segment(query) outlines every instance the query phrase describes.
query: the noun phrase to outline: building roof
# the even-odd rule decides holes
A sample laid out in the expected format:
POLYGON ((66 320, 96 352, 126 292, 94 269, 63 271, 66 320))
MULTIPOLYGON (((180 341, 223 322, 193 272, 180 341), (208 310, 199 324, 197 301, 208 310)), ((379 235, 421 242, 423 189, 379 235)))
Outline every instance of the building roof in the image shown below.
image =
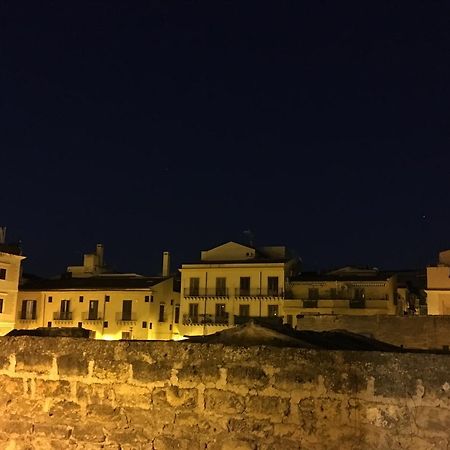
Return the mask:
POLYGON ((35 279, 29 280, 20 286, 19 290, 24 291, 37 291, 68 290, 139 290, 148 289, 169 278, 165 277, 124 276, 107 276, 103 275, 81 278, 64 277, 57 279, 35 279))
POLYGON ((0 243, 0 252, 16 255, 22 255, 22 251, 19 244, 8 244, 0 243))
POLYGON ((249 323, 215 333, 215 334, 203 336, 191 336, 187 337, 189 341, 203 343, 220 343, 225 345, 240 346, 266 345, 280 347, 291 347, 336 350, 379 351, 392 352, 400 352, 404 350, 399 347, 361 335, 343 330, 326 331, 322 332, 301 330, 299 331, 294 330, 290 327, 271 327, 267 325, 259 325, 250 321, 249 323))
POLYGON ((291 282, 303 282, 336 281, 349 281, 347 282, 356 281, 386 281, 394 275, 392 273, 382 272, 376 272, 369 274, 366 273, 362 274, 348 272, 336 273, 304 272, 290 279, 291 282))
POLYGON ((289 261, 289 258, 269 258, 259 257, 257 258, 248 259, 242 260, 244 259, 230 260, 198 260, 191 262, 187 263, 183 263, 183 266, 188 265, 210 265, 219 264, 223 265, 228 264, 256 264, 279 263, 285 263, 289 261))

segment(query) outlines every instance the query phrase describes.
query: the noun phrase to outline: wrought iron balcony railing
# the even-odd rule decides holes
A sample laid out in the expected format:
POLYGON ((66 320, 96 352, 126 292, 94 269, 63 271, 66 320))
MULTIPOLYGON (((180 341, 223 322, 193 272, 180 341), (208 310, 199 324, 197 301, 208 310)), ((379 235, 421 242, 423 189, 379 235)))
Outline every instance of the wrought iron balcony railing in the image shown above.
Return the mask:
POLYGON ((283 323, 283 316, 272 316, 268 317, 250 316, 242 316, 234 315, 234 324, 239 325, 247 323, 252 320, 255 324, 267 325, 272 326, 281 326, 283 323))
POLYGON ((215 288, 184 288, 184 297, 228 297, 229 293, 228 288, 215 288))
POLYGON ((116 322, 136 322, 137 318, 135 313, 117 312, 119 313, 116 313, 116 322))
POLYGON ((100 321, 104 320, 100 317, 98 313, 91 311, 87 312, 82 313, 82 320, 85 321, 100 321))
POLYGON ((235 297, 269 297, 284 298, 284 291, 281 289, 262 289, 256 288, 258 289, 235 288, 235 297))
POLYGON ((183 324, 186 325, 227 325, 229 322, 229 313, 225 313, 222 315, 202 314, 194 315, 184 314, 183 319, 183 324))
POLYGON ((53 318, 54 320, 67 321, 71 321, 72 319, 72 312, 70 311, 58 311, 53 313, 53 318))

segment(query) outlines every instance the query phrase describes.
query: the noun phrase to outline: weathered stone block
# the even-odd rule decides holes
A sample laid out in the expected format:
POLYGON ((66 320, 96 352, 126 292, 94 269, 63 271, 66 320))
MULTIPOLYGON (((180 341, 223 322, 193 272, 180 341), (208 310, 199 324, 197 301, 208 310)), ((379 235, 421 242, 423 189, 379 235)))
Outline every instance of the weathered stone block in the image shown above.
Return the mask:
POLYGON ((227 382, 236 385, 244 385, 250 389, 255 388, 259 388, 267 386, 269 378, 262 369, 258 367, 248 366, 236 366, 228 368, 227 382))
POLYGON ((62 400, 64 401, 59 401, 52 405, 49 411, 48 416, 52 417, 53 423, 74 423, 72 422, 82 419, 80 414, 81 408, 77 403, 70 401, 62 400))
POLYGON ((58 373, 63 376, 84 376, 88 374, 88 363, 87 359, 78 353, 73 353, 60 356, 57 359, 58 373))
POLYGON ((220 376, 219 367, 209 364, 201 364, 199 365, 187 365, 179 370, 177 376, 180 382, 207 383, 215 383, 219 380, 220 376))
POLYGON ((191 440, 187 439, 177 439, 170 436, 159 436, 154 439, 153 448, 155 450, 176 450, 174 449, 183 450, 194 450, 200 448, 195 445, 196 440, 194 436, 191 440))
POLYGON ((80 441, 92 443, 97 443, 105 441, 105 436, 103 431, 103 427, 102 423, 98 422, 90 422, 88 423, 76 423, 72 432, 72 436, 76 441, 80 441))
POLYGON ((273 435, 274 429, 274 425, 267 419, 259 420, 246 417, 244 418, 233 418, 229 419, 228 426, 228 431, 233 434, 239 433, 243 435, 254 435, 260 437, 268 437, 273 435))
POLYGON ((248 399, 246 406, 246 412, 253 415, 269 417, 272 422, 281 422, 283 418, 287 416, 289 413, 290 404, 289 399, 283 398, 263 396, 253 396, 248 399))
POLYGON ((130 365, 127 361, 105 360, 95 360, 93 370, 93 377, 103 380, 109 380, 117 382, 126 382, 129 377, 129 369, 130 365))
POLYGON ((10 420, 0 419, 0 430, 9 435, 9 436, 22 435, 32 432, 32 422, 25 420, 10 420))
POLYGON ((450 410, 445 408, 422 406, 416 407, 414 412, 415 420, 416 425, 421 429, 431 434, 436 433, 446 433, 450 439, 449 427, 450 425, 450 410))
POLYGON ((214 389, 206 389, 204 393, 205 401, 205 405, 206 409, 210 410, 214 410, 220 414, 239 414, 243 412, 245 408, 245 398, 239 395, 229 391, 225 391, 214 389))
POLYGON ((198 393, 196 389, 180 389, 175 386, 171 386, 166 388, 155 388, 152 394, 153 405, 155 406, 185 408, 195 408, 197 404, 198 393))
POLYGON ((16 353, 16 371, 19 372, 21 371, 34 372, 38 374, 46 373, 51 370, 52 366, 53 357, 48 354, 35 352, 31 350, 24 350, 16 353))
POLYGON ((70 429, 67 425, 63 425, 51 423, 34 423, 34 434, 40 436, 44 436, 49 439, 53 438, 58 439, 68 439, 70 435, 70 429))
POLYGON ((165 381, 169 380, 171 375, 171 365, 157 363, 151 364, 144 361, 137 360, 132 362, 133 378, 138 381, 144 382, 148 382, 165 381))
POLYGON ((77 383, 77 391, 76 393, 78 401, 84 401, 90 404, 105 404, 110 405, 114 404, 115 400, 115 394, 112 385, 104 384, 85 384, 77 383))
POLYGON ((35 379, 36 395, 46 397, 64 397, 66 398, 70 396, 70 385, 69 381, 62 380, 58 381, 35 379))
POLYGON ((151 391, 146 387, 142 387, 133 385, 125 384, 114 384, 113 387, 116 402, 118 406, 137 406, 143 408, 150 408, 151 402, 151 391))

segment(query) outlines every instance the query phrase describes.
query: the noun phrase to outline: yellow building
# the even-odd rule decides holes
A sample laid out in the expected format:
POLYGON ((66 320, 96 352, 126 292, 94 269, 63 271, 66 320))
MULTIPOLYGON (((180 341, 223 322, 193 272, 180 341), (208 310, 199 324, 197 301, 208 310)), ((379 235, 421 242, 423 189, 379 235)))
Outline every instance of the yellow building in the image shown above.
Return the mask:
POLYGON ((450 250, 439 252, 439 262, 437 266, 427 267, 427 287, 426 291, 427 295, 428 315, 450 315, 450 250))
POLYGON ((268 247, 256 248, 232 242, 228 242, 212 249, 202 252, 200 261, 190 264, 183 264, 181 270, 181 290, 180 303, 182 318, 180 333, 186 335, 210 334, 231 326, 243 323, 249 320, 282 322, 285 293, 285 279, 296 272, 299 259, 289 254, 285 247, 268 247))
POLYGON ((71 266, 60 279, 35 279, 23 284, 20 288, 18 301, 16 329, 44 327, 81 327, 92 331, 92 337, 99 339, 175 339, 179 337, 178 327, 180 315, 179 294, 174 288, 174 279, 168 274, 169 255, 165 251, 164 260, 163 277, 148 277, 136 274, 123 274, 107 273, 103 263, 103 248, 99 243, 96 253, 85 255, 83 266, 71 266))
POLYGON ((285 302, 285 311, 288 323, 292 323, 298 314, 343 314, 348 315, 403 314, 406 305, 398 301, 396 275, 391 273, 385 273, 375 269, 370 269, 350 267, 345 267, 338 270, 320 274, 314 273, 303 273, 290 279, 288 290, 288 298, 285 302))
POLYGON ((2 227, 0 229, 0 335, 5 335, 14 328, 15 324, 16 309, 18 294, 18 289, 21 271, 21 263, 24 258, 21 254, 20 248, 16 245, 9 245, 5 243, 6 228, 2 227))

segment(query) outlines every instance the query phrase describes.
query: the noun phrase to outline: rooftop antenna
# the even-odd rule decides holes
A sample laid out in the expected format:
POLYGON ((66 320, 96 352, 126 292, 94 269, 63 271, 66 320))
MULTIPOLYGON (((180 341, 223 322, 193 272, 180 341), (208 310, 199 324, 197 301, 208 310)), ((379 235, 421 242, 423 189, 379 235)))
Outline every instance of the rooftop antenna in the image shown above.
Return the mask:
POLYGON ((6 227, 0 227, 0 244, 5 244, 6 240, 6 227))
POLYGON ((242 232, 244 233, 243 234, 247 236, 249 243, 249 245, 253 247, 254 239, 254 235, 252 231, 250 230, 246 230, 242 232))

